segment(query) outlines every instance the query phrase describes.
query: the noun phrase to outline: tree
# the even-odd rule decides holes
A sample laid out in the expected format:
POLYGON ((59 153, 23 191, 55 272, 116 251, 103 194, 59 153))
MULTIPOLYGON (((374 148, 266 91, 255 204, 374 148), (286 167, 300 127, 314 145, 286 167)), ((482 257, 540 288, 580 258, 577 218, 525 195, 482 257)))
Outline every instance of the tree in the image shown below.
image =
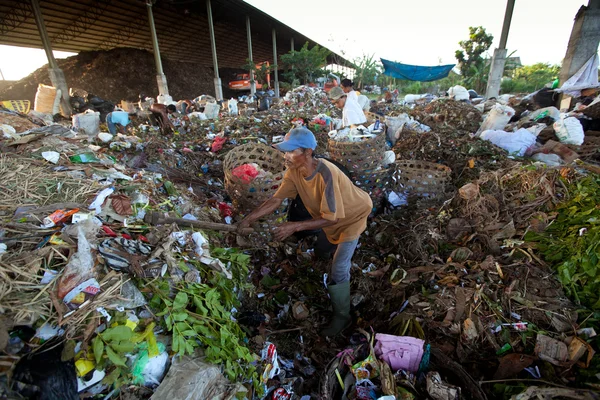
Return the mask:
POLYGON ((537 63, 532 65, 524 66, 517 68, 509 75, 509 79, 503 80, 501 88, 503 93, 530 93, 540 89, 558 77, 560 70, 560 66, 546 63, 537 63))
POLYGON ((266 62, 261 63, 257 64, 250 60, 246 59, 247 63, 241 67, 250 72, 254 72, 254 79, 256 83, 263 85, 263 87, 266 87, 267 81, 267 77, 270 73, 270 69, 266 62))
POLYGON ((379 61, 375 59, 374 55, 363 55, 363 56, 354 60, 356 71, 354 78, 356 88, 359 89, 366 85, 373 85, 377 83, 377 77, 381 75, 383 71, 382 65, 379 61))
POLYGON ((456 51, 455 56, 458 61, 460 70, 464 83, 467 87, 472 88, 479 92, 483 92, 486 86, 489 69, 489 63, 482 56, 491 46, 493 39, 492 35, 486 33, 485 28, 480 27, 469 27, 469 40, 459 41, 459 45, 462 49, 456 51))
POLYGON ((303 47, 298 51, 291 51, 286 54, 281 55, 281 62, 288 71, 283 74, 284 78, 291 82, 297 81, 303 84, 309 83, 318 77, 324 74, 323 68, 327 65, 327 58, 330 53, 327 49, 316 45, 311 49, 308 48, 308 43, 305 43, 303 47))

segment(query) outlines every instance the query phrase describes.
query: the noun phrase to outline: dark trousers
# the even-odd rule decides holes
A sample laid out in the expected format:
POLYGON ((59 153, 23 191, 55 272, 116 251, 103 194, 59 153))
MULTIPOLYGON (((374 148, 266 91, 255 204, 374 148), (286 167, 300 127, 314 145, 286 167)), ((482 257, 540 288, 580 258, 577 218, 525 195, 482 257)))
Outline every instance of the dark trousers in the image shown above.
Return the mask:
MULTIPOLYGON (((337 248, 337 245, 330 243, 322 229, 317 230, 303 231, 296 233, 297 238, 303 238, 316 235, 317 236, 317 240, 314 251, 317 257, 321 259, 329 259, 337 248)), ((299 195, 293 200, 292 200, 288 208, 287 217, 288 221, 293 222, 304 221, 314 219, 306 209, 299 195)))

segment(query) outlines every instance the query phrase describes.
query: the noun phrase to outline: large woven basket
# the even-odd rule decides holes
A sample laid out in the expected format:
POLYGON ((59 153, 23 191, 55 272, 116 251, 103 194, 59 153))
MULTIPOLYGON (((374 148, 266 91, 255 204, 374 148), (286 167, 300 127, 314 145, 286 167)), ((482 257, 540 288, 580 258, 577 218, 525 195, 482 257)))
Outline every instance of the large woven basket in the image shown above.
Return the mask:
POLYGON ((384 154, 386 150, 385 134, 382 133, 371 139, 359 142, 342 142, 328 139, 328 150, 330 157, 347 168, 353 175, 367 173, 377 170, 382 164, 384 158, 384 154))
POLYGON ((353 176, 355 185, 368 193, 372 200, 375 209, 379 208, 380 204, 386 193, 386 191, 392 188, 394 183, 393 176, 396 170, 394 166, 389 167, 391 168, 383 168, 379 170, 367 173, 355 173, 353 176))
POLYGON ((405 192, 410 195, 414 195, 424 197, 438 197, 444 193, 446 184, 450 181, 451 168, 440 164, 423 161, 411 160, 398 160, 396 163, 394 177, 394 189, 401 192, 405 192))
POLYGON ((228 153, 224 160, 225 188, 227 192, 232 199, 235 207, 242 212, 248 212, 255 208, 271 197, 277 190, 281 184, 284 174, 284 159, 281 152, 271 147, 258 143, 249 143, 235 148, 228 153), (258 177, 247 183, 232 174, 232 170, 237 167, 248 163, 256 163, 263 169, 268 172, 273 174, 263 178, 258 177))

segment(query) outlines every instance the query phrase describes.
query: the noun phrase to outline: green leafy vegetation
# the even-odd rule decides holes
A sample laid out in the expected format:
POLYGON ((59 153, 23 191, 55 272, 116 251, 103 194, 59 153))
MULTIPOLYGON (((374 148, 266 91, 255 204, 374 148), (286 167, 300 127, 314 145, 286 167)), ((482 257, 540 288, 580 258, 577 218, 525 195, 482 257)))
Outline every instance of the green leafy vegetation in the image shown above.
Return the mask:
POLYGON ((503 79, 501 86, 502 92, 507 93, 530 93, 540 89, 557 78, 561 67, 557 65, 551 65, 547 63, 537 63, 532 65, 519 67, 511 71, 505 71, 505 76, 508 78, 503 79))
POLYGON ((570 198, 559 206, 556 210, 557 214, 556 218, 541 235, 530 231, 525 237, 526 240, 537 242, 538 246, 546 261, 552 264, 557 271, 559 280, 577 303, 595 311, 600 309, 600 235, 600 176, 590 176, 573 184, 569 189, 570 198))
POLYGON ((489 69, 489 64, 482 54, 486 52, 490 47, 493 41, 493 36, 487 33, 484 27, 480 26, 478 27, 469 27, 469 40, 459 41, 460 50, 455 51, 455 56, 459 63, 459 67, 466 87, 472 88, 478 92, 483 92, 486 86, 489 69))
POLYGON ((284 67, 288 70, 283 73, 283 77, 290 82, 298 82, 298 84, 307 84, 314 81, 318 77, 325 75, 324 67, 327 65, 327 58, 330 53, 328 49, 316 45, 309 50, 307 42, 303 47, 298 51, 291 51, 280 56, 281 61, 284 67))
POLYGON ((150 285, 155 294, 150 303, 154 309, 161 310, 155 315, 162 317, 167 330, 172 333, 172 350, 180 355, 191 354, 198 348, 202 349, 207 361, 223 366, 223 373, 232 381, 252 381, 258 389, 259 380, 255 367, 251 364, 255 359, 245 343, 245 334, 232 316, 232 310, 240 305, 238 295, 248 284, 246 283, 250 257, 234 249, 223 249, 217 248, 212 250, 211 254, 227 264, 235 278, 230 280, 218 272, 210 270, 203 277, 203 283, 178 282, 175 287, 170 287, 166 281, 150 285), (174 298, 169 294, 176 293, 174 298))

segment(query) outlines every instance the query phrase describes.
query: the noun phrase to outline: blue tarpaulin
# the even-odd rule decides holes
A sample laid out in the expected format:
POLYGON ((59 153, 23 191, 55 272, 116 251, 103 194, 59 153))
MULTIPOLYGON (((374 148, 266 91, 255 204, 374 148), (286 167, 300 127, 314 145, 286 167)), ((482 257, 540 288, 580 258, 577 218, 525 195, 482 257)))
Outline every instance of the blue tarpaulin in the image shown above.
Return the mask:
POLYGON ((455 64, 436 66, 420 66, 404 64, 390 61, 389 60, 381 59, 381 61, 384 67, 384 75, 390 76, 398 79, 405 80, 428 82, 433 81, 447 77, 450 71, 454 68, 455 64))

